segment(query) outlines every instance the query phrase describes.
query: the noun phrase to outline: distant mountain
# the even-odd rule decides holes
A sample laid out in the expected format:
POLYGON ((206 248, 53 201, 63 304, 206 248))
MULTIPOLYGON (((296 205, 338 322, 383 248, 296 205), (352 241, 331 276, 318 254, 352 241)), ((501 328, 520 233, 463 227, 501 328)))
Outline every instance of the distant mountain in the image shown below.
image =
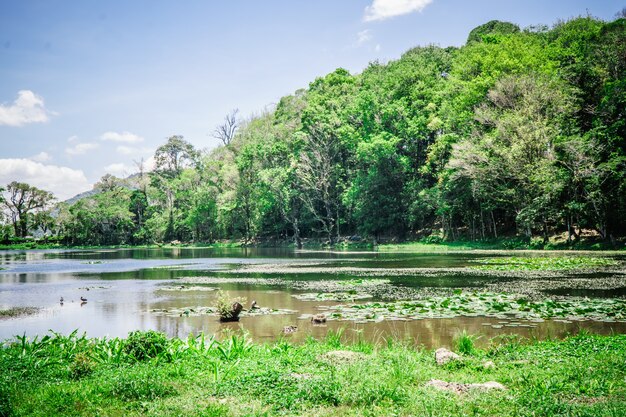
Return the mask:
POLYGON ((138 172, 125 178, 119 178, 109 175, 104 176, 99 182, 95 184, 92 190, 86 191, 78 194, 62 202, 71 205, 83 199, 92 197, 102 192, 102 184, 107 181, 113 182, 117 185, 128 189, 135 190, 140 188, 140 180, 141 176, 138 172))

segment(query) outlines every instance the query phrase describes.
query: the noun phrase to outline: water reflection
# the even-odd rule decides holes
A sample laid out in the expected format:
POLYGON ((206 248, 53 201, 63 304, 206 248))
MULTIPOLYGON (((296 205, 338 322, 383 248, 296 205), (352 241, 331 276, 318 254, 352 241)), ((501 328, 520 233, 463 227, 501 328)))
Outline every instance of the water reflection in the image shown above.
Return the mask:
MULTIPOLYGON (((430 254, 298 252, 266 249, 226 250, 175 248, 171 249, 136 249, 81 251, 0 251, 0 266, 6 270, 0 272, 0 309, 22 306, 40 306, 40 312, 33 316, 0 320, 0 339, 4 340, 18 334, 39 335, 48 333, 49 329, 66 334, 76 329, 91 336, 126 336, 129 331, 155 329, 172 336, 185 337, 191 333, 217 334, 227 330, 246 330, 256 341, 270 341, 283 336, 300 343, 309 336, 324 337, 329 329, 337 330, 343 327, 345 340, 364 339, 375 343, 393 337, 428 347, 451 346, 458 334, 464 331, 481 336, 477 343, 485 345, 492 337, 512 333, 536 338, 559 337, 585 329, 597 333, 626 332, 626 323, 582 322, 567 323, 548 320, 533 327, 521 327, 492 318, 468 317, 357 324, 333 321, 323 325, 312 325, 308 319, 298 318, 303 314, 316 314, 319 306, 334 303, 302 301, 292 297, 294 290, 284 286, 264 286, 233 282, 210 286, 228 291, 232 296, 246 298, 246 307, 255 299, 260 306, 298 311, 292 314, 245 317, 238 323, 220 323, 215 316, 173 317, 154 314, 152 310, 215 305, 216 291, 163 291, 163 286, 175 284, 177 278, 196 276, 234 277, 224 271, 243 264, 262 263, 309 262, 331 267, 350 266, 373 268, 441 268, 466 266, 472 260, 485 254, 430 254), (281 332, 285 326, 298 326, 298 332, 284 336, 281 332), (88 301, 81 304, 80 297, 85 297, 88 301)), ((450 274, 433 277, 388 277, 395 286, 458 287, 479 287, 494 278, 450 274)), ((313 280, 355 278, 349 274, 317 274, 251 274, 247 276, 313 280)), ((600 297, 625 295, 622 288, 617 293, 596 291, 600 297)))

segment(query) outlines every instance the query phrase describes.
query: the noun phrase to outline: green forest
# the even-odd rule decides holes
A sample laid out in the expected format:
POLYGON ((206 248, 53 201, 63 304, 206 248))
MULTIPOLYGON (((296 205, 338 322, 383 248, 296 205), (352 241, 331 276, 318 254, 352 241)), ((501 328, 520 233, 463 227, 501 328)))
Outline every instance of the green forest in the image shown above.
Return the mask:
POLYGON ((0 236, 6 243, 39 233, 69 245, 111 245, 168 242, 213 242, 230 239, 251 243, 266 241, 290 242, 299 247, 306 238, 332 245, 347 240, 375 242, 394 240, 475 241, 512 237, 544 244, 557 234, 568 242, 577 242, 585 232, 616 246, 626 234, 626 17, 607 22, 588 16, 522 29, 512 23, 492 21, 471 30, 463 47, 417 46, 389 63, 373 62, 359 75, 340 68, 311 82, 308 87, 283 98, 269 110, 244 120, 234 110, 213 133, 223 144, 210 150, 197 149, 181 136, 172 136, 155 151, 153 171, 138 164, 138 173, 124 179, 106 175, 86 197, 58 203, 50 193, 18 181, 4 186, 3 216, 0 236))

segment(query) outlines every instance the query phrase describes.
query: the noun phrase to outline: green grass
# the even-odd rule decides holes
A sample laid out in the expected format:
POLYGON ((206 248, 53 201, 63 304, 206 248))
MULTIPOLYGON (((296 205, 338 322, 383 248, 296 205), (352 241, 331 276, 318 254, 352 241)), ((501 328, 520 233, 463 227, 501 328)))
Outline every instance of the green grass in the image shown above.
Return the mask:
POLYGON ((49 416, 53 415, 150 416, 435 416, 469 415, 502 416, 613 416, 626 415, 626 335, 600 336, 581 334, 562 341, 520 341, 517 337, 494 341, 485 349, 475 348, 472 336, 463 333, 458 341, 462 360, 439 367, 435 363, 434 352, 393 340, 376 347, 362 341, 347 346, 343 344, 341 332, 331 332, 325 340, 308 339, 304 344, 296 345, 284 340, 265 345, 251 343, 242 336, 232 335, 221 342, 200 336, 183 340, 166 338, 154 332, 135 333, 128 339, 91 339, 74 333, 68 336, 56 334, 33 340, 18 337, 0 349, 0 416, 49 416), (465 383, 496 381, 505 385, 509 390, 458 394, 439 391, 425 385, 431 379, 465 383), (359 353, 343 356, 346 360, 329 360, 328 351, 345 350, 359 353), (495 362, 492 369, 482 365, 487 361, 495 362))
POLYGON ((88 245, 66 245, 58 243, 46 243, 33 241, 31 242, 8 244, 0 244, 0 250, 21 250, 44 249, 145 249, 166 248, 166 249, 177 248, 239 248, 243 246, 241 242, 228 242, 206 243, 185 243, 178 245, 172 245, 168 243, 162 244, 128 245, 102 245, 98 246, 88 245))
POLYGON ((440 240, 430 241, 426 239, 419 241, 404 242, 395 244, 383 244, 377 247, 379 251, 432 252, 468 251, 472 250, 548 250, 557 251, 568 250, 591 251, 626 251, 626 245, 623 241, 615 246, 608 242, 592 240, 575 242, 575 244, 559 243, 538 244, 535 240, 530 240, 520 237, 503 237, 503 238, 474 241, 463 240, 453 241, 446 241, 440 240))

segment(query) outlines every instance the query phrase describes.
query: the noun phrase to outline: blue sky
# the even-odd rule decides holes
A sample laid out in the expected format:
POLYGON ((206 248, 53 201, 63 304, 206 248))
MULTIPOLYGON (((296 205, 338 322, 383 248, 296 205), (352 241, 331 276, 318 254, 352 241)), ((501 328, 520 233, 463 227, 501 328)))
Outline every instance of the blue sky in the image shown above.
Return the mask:
POLYGON ((371 61, 396 59, 414 45, 434 44, 462 46, 472 28, 493 19, 510 21, 525 27, 588 14, 610 21, 626 2, 606 0, 394 0, 190 1, 0 0, 0 185, 14 180, 25 181, 56 193, 62 199, 87 189, 106 172, 125 176, 135 171, 133 162, 148 157, 171 135, 180 134, 199 148, 212 148, 219 144, 210 133, 231 109, 238 108, 242 116, 250 116, 339 66, 358 73, 371 61))

